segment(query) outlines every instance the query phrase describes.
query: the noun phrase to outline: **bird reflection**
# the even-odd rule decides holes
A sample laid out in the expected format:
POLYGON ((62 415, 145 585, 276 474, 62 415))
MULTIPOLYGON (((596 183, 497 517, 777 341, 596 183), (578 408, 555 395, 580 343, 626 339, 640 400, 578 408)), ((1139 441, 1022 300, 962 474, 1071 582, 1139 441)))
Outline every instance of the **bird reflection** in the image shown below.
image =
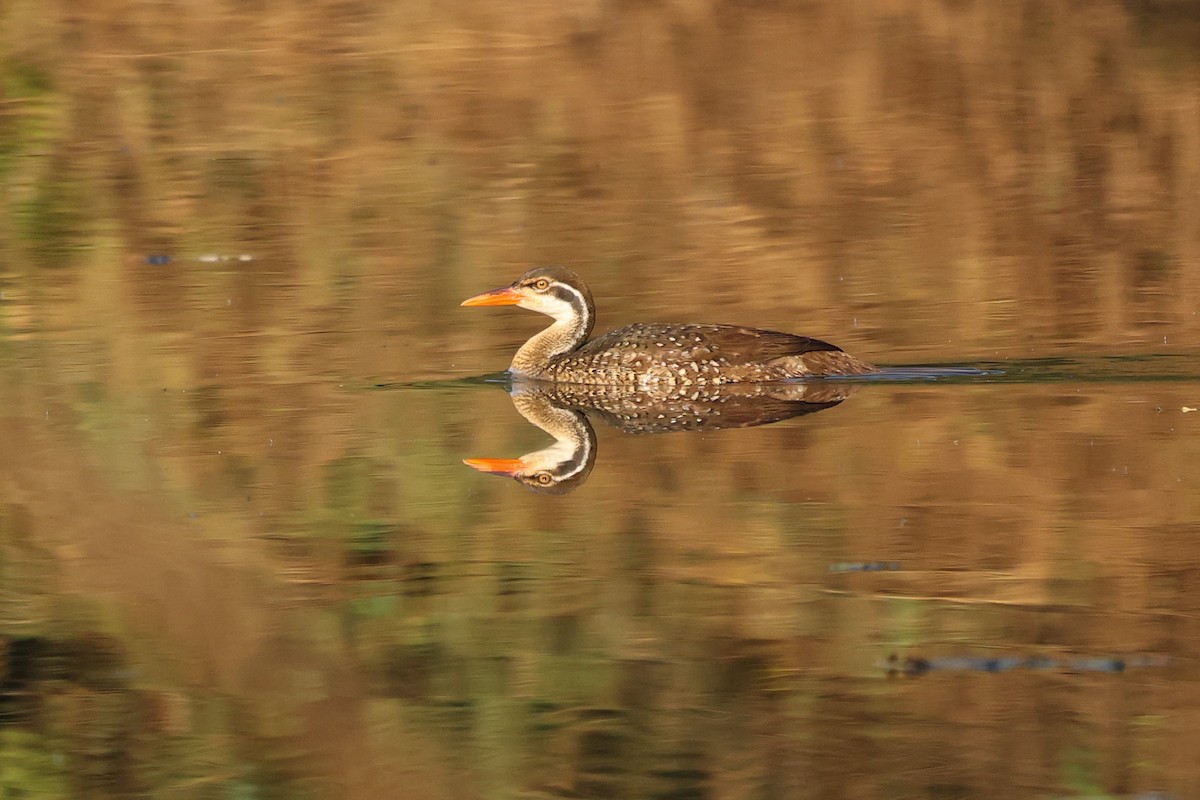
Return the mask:
POLYGON ((596 434, 587 414, 626 433, 643 434, 688 431, 698 432, 765 425, 830 408, 844 401, 856 388, 851 382, 822 380, 788 383, 748 383, 703 387, 692 386, 665 390, 514 380, 508 391, 516 409, 525 419, 554 437, 554 444, 513 459, 489 458, 465 458, 464 463, 482 472, 511 477, 534 492, 549 494, 567 494, 585 483, 593 468, 597 453, 596 434))

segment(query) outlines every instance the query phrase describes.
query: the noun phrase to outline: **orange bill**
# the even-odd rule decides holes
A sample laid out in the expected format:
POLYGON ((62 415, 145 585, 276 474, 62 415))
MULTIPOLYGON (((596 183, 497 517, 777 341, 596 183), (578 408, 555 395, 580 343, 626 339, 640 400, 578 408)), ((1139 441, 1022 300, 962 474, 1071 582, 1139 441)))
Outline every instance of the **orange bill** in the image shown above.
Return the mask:
POLYGON ((479 471, 494 474, 512 476, 518 472, 524 467, 524 463, 519 459, 468 458, 463 460, 463 463, 479 471))
POLYGON ((494 306, 515 305, 521 302, 524 296, 512 286, 497 289, 471 297, 461 303, 461 306, 494 306))

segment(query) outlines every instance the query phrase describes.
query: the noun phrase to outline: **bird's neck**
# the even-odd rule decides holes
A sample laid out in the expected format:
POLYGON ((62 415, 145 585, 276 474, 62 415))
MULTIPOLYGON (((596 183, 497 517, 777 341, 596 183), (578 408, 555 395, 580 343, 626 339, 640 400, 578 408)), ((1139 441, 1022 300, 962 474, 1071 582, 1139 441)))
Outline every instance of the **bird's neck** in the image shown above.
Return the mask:
POLYGON ((587 339, 592 327, 591 317, 585 308, 584 313, 573 313, 556 319, 552 325, 530 338, 515 354, 509 370, 515 374, 536 375, 543 371, 552 361, 577 349, 587 339))

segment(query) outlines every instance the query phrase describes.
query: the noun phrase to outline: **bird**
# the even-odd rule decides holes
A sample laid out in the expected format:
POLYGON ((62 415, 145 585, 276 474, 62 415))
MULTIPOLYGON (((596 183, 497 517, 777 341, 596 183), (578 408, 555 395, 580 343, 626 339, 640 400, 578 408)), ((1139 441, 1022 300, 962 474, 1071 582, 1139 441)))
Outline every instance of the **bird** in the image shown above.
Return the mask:
POLYGON ((513 377, 563 383, 635 387, 644 390, 660 389, 675 393, 682 388, 876 373, 877 368, 825 341, 784 332, 731 325, 684 323, 634 323, 589 340, 596 316, 592 295, 583 280, 566 266, 551 265, 532 268, 509 285, 468 298, 460 305, 471 307, 514 305, 550 316, 555 321, 519 348, 508 370, 513 377))
POLYGON ((593 415, 607 425, 629 434, 654 434, 678 432, 708 432, 765 425, 832 408, 853 394, 857 385, 844 381, 802 381, 786 383, 746 383, 701 387, 678 387, 671 393, 641 391, 635 388, 514 379, 507 388, 515 408, 526 420, 555 438, 551 445, 515 458, 467 458, 462 462, 480 472, 509 477, 536 493, 560 495, 574 491, 587 481, 597 458, 598 440, 588 415, 593 415))

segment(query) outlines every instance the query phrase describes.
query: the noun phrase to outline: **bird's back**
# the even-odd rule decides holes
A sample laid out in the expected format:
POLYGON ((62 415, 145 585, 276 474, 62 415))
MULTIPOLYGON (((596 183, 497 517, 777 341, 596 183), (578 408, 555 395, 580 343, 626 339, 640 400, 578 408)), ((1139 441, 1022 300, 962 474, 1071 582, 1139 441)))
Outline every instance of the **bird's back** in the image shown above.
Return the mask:
POLYGON ((638 323, 609 332, 556 359, 550 367, 555 379, 568 382, 625 384, 658 381, 684 385, 694 383, 704 385, 751 381, 769 381, 825 374, 859 374, 874 371, 873 367, 846 354, 836 346, 824 341, 783 332, 728 325, 700 324, 638 323))

